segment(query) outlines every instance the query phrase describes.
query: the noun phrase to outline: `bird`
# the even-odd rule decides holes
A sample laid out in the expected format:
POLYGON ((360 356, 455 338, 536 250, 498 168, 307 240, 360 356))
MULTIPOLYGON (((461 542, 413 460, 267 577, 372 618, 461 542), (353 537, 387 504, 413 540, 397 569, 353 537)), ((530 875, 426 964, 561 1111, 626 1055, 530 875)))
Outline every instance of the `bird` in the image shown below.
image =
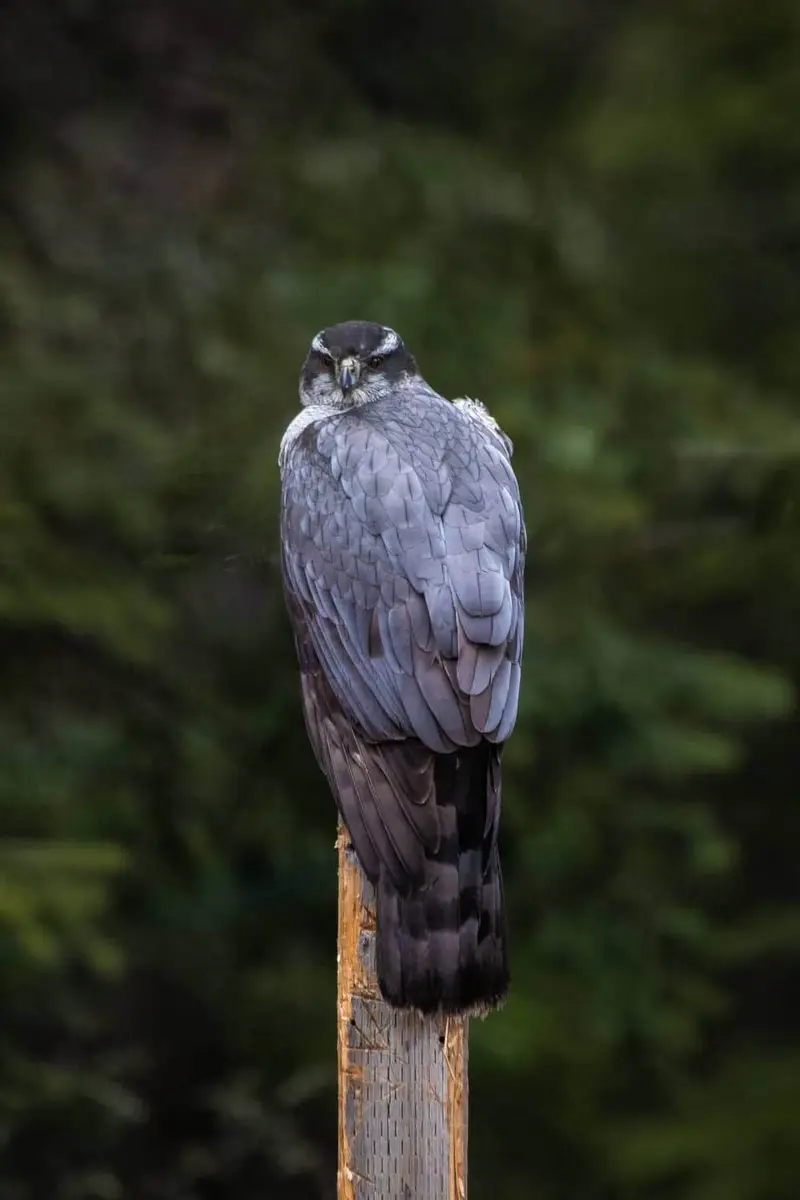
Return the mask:
POLYGON ((519 485, 511 465, 513 445, 482 402, 467 397, 449 401, 428 384, 399 334, 382 323, 354 320, 332 325, 314 335, 299 378, 300 409, 280 441, 281 557, 284 595, 296 646, 305 724, 315 757, 331 788, 357 860, 376 891, 376 970, 381 994, 391 1006, 427 1014, 485 1014, 504 1003, 509 987, 507 929, 498 841, 501 800, 501 755, 517 716, 523 644, 526 534, 519 485))

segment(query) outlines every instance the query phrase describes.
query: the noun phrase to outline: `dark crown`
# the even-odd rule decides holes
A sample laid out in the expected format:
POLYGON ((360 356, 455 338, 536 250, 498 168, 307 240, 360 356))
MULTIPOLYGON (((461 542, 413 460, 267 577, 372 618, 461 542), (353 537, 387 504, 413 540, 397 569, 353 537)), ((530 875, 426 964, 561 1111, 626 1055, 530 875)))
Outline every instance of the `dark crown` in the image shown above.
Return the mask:
POLYGON ((336 360, 351 354, 365 359, 378 350, 391 331, 386 327, 378 323, 362 321, 348 321, 333 325, 322 331, 319 337, 336 360))

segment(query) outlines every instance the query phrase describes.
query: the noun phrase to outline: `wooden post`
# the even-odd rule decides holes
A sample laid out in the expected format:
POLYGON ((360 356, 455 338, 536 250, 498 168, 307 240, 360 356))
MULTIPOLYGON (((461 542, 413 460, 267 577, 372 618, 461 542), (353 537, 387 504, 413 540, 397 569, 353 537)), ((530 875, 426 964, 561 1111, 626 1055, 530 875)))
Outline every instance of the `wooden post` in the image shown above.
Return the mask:
POLYGON ((341 823, 337 840, 339 868, 338 937, 338 1068, 339 1106, 337 1200, 467 1200, 468 1018, 424 1017, 417 1013, 392 1009, 380 996, 375 969, 375 915, 373 890, 359 867, 341 823))

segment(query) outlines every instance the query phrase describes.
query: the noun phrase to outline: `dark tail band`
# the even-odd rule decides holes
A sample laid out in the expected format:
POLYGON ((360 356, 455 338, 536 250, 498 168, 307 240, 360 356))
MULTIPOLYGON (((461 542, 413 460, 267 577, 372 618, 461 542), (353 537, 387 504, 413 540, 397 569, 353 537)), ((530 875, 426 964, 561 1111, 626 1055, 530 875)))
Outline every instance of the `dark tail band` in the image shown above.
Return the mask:
POLYGON ((382 995, 392 1004, 425 1012, 483 1012, 500 1004, 508 993, 509 977, 501 870, 496 841, 496 815, 499 809, 499 748, 484 742, 474 747, 437 757, 435 764, 435 794, 441 834, 438 850, 426 856, 424 884, 406 896, 400 895, 383 869, 377 885, 377 968, 382 995))

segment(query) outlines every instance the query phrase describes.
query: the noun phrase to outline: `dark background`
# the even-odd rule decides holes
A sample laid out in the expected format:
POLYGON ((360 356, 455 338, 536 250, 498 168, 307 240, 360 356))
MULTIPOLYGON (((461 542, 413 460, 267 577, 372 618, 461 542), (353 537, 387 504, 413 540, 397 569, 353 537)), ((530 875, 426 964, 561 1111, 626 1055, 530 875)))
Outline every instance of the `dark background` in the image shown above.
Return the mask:
POLYGON ((515 981, 507 1008, 472 1030, 470 1194, 512 1200, 794 1200, 800 1193, 800 736, 796 699, 800 662, 800 9, 795 0, 547 0, 340 2, 7 0, 0 11, 0 1189, 1 1200, 310 1200, 333 1196, 335 1171, 335 813, 307 746, 277 565, 278 439, 296 409, 296 375, 315 330, 357 316, 396 325, 439 390, 482 397, 513 438, 530 533, 526 665, 518 730, 507 750, 503 842, 515 981))

